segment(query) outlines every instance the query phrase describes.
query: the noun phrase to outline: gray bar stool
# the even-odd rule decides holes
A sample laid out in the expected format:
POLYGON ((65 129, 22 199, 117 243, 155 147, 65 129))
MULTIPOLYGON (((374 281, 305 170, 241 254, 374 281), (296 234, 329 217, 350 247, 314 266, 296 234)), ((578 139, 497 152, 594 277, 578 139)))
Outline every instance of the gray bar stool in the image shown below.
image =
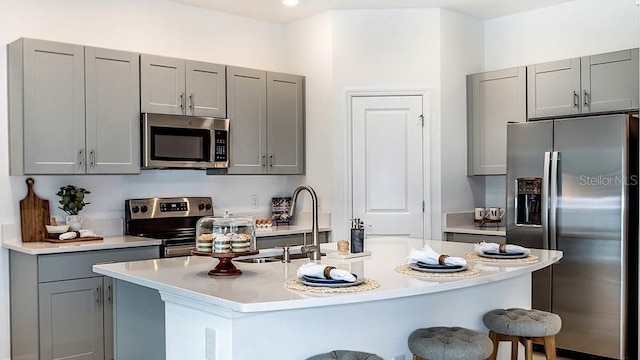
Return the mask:
POLYGON ((367 353, 363 352, 350 351, 342 350, 337 350, 322 354, 314 355, 306 360, 366 360, 383 360, 383 359, 374 354, 367 353))
POLYGON ((499 341, 510 341, 512 345, 511 353, 512 359, 517 359, 518 343, 522 343, 525 348, 525 360, 532 360, 533 342, 544 343, 546 359, 551 360, 556 360, 555 335, 561 330, 561 318, 556 314, 535 309, 529 310, 517 308, 510 309, 497 309, 489 312, 484 315, 483 320, 484 324, 490 331, 489 336, 493 342, 493 352, 490 360, 496 360, 499 341))
POLYGON ((461 359, 470 360, 483 360, 490 356, 493 348, 491 340, 486 335, 479 332, 464 328, 458 327, 431 327, 418 329, 411 333, 408 339, 408 345, 413 355, 413 360, 457 360, 461 359))

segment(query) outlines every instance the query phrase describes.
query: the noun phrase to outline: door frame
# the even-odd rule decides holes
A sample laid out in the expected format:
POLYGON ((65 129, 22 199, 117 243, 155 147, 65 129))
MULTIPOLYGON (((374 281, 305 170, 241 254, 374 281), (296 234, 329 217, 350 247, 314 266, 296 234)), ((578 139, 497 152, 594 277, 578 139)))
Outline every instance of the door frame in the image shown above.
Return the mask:
POLYGON ((432 153, 430 137, 431 135, 431 122, 430 89, 402 89, 398 90, 388 89, 347 89, 345 99, 345 110, 343 126, 343 131, 345 135, 345 140, 343 146, 343 154, 348 155, 343 157, 342 166, 344 178, 343 199, 341 210, 342 214, 349 216, 349 218, 353 218, 353 182, 352 167, 353 153, 352 149, 353 144, 352 137, 353 133, 352 104, 353 99, 357 97, 381 97, 404 96, 421 96, 423 100, 422 105, 422 113, 424 117, 424 125, 422 129, 422 155, 423 161, 422 168, 422 183, 423 199, 425 206, 423 213, 423 239, 430 239, 432 230, 431 217, 431 184, 430 180, 431 170, 431 159, 432 153))

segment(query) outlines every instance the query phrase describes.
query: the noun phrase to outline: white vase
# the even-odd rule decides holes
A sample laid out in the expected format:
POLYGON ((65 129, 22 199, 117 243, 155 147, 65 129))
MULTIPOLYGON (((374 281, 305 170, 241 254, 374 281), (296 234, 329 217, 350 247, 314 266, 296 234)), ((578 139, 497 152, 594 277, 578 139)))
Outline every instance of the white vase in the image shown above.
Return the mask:
POLYGON ((78 215, 68 215, 70 216, 66 216, 66 224, 70 226, 70 231, 77 231, 81 229, 82 227, 82 217, 78 215))

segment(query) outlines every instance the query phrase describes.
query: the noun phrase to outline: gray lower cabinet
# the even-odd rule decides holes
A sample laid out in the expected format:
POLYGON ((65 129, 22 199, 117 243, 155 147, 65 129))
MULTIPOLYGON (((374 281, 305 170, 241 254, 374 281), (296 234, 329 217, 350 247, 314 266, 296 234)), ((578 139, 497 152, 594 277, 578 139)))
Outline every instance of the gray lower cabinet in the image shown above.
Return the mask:
POLYGON ((507 69, 468 75, 467 80, 467 109, 468 175, 501 175, 506 174, 506 149, 507 123, 514 122, 526 122, 526 73, 525 66, 507 69))
MULTIPOLYGON (((311 245, 313 241, 312 238, 312 234, 308 233, 302 233, 300 234, 281 235, 273 236, 265 236, 256 238, 256 243, 257 249, 265 249, 269 248, 282 247, 288 245, 302 245, 306 243, 307 245, 311 245)), ((329 232, 319 232, 319 243, 327 243, 329 232)))
POLYGON ((226 65, 151 55, 141 54, 141 108, 143 113, 157 113, 161 114, 199 116, 223 118, 227 117, 226 104, 225 79, 226 65))
POLYGON ((157 258, 159 253, 158 246, 41 255, 30 255, 15 251, 9 251, 10 280, 11 344, 12 358, 30 360, 72 359, 93 360, 114 359, 113 312, 114 301, 112 279, 92 272, 91 267, 96 263, 140 260, 157 258))
POLYGON ((230 159, 229 174, 304 174, 305 131, 304 110, 304 77, 296 75, 284 74, 237 67, 227 67, 227 86, 228 116, 230 120, 230 159))
POLYGON ((639 105, 639 73, 638 48, 613 52, 532 65, 527 66, 528 106, 528 118, 533 118, 636 109, 639 105))
POLYGON ((139 55, 133 53, 61 43, 23 38, 8 45, 10 175, 36 174, 139 173, 139 55))

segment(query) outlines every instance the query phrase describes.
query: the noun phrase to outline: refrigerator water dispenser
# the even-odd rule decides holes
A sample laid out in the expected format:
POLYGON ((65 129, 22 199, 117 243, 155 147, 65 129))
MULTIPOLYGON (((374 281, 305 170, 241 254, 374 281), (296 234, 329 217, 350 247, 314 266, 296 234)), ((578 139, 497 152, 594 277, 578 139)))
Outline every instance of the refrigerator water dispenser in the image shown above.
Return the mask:
POLYGON ((541 213, 542 208, 541 204, 542 200, 542 178, 516 178, 516 186, 517 192, 515 200, 515 225, 541 225, 542 214, 541 213))

